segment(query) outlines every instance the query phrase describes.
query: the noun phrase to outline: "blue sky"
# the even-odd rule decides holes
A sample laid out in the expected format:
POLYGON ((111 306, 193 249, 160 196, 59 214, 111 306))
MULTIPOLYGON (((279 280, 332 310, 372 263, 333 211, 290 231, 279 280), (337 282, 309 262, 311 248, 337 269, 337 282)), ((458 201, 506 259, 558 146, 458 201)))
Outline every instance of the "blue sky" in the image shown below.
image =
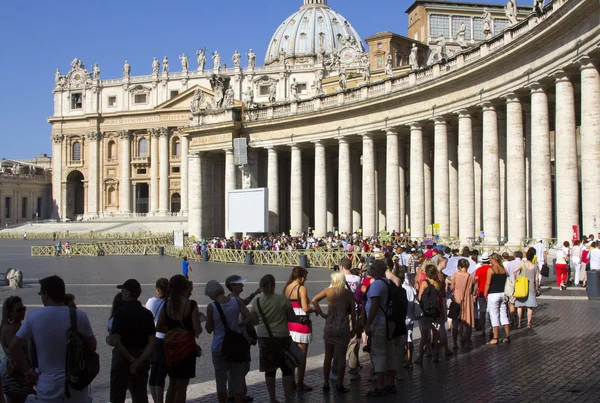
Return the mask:
MULTIPOLYGON (((79 57, 89 70, 94 63, 100 64, 102 79, 119 78, 124 60, 130 61, 132 75, 150 74, 153 57, 169 57, 172 71, 180 71, 179 54, 193 55, 197 49, 206 47, 208 52, 219 50, 225 63, 231 64, 231 56, 236 48, 242 53, 252 47, 257 55, 257 64, 262 65, 267 46, 278 25, 302 5, 303 0, 233 0, 229 1, 191 0, 168 1, 152 0, 99 0, 93 1, 53 0, 15 1, 5 0, 0 7, 0 78, 0 103, 1 139, 0 158, 32 158, 41 153, 51 154, 50 127, 46 120, 52 114, 54 73, 58 67, 64 75, 70 68, 69 64, 74 57, 79 57)), ((329 5, 351 22, 363 39, 378 32, 388 30, 405 36, 407 29, 407 18, 404 12, 413 2, 404 0, 329 0, 329 5)), ((191 68, 196 67, 195 58, 190 57, 191 68)))

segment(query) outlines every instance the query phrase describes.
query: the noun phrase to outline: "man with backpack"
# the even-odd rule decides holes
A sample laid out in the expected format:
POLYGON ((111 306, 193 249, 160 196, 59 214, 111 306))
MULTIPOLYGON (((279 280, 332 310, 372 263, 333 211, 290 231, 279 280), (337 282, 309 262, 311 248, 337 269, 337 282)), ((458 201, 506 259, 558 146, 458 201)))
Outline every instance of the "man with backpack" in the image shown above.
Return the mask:
MULTIPOLYGON (((37 401, 41 403, 62 402, 71 402, 84 403, 93 401, 88 393, 87 387, 97 373, 94 367, 85 379, 89 382, 85 385, 73 383, 76 376, 66 377, 67 370, 73 375, 79 375, 79 370, 87 370, 85 363, 80 362, 75 365, 66 365, 68 352, 71 357, 75 355, 84 356, 95 355, 97 343, 87 316, 82 310, 65 306, 65 283, 59 276, 52 276, 40 280, 40 295, 44 307, 29 313, 13 340, 9 348, 12 358, 21 371, 26 375, 28 383, 36 385, 37 401), (23 351, 23 346, 27 345, 30 341, 34 343, 37 360, 37 369, 30 365, 23 351), (74 336, 74 332, 78 343, 73 343, 69 338, 74 336), (75 323, 76 332, 71 331, 73 322, 75 323), (74 347, 79 351, 71 351, 74 347)), ((74 363, 73 359, 67 362, 74 363)), ((81 379, 85 378, 82 372, 81 379)))

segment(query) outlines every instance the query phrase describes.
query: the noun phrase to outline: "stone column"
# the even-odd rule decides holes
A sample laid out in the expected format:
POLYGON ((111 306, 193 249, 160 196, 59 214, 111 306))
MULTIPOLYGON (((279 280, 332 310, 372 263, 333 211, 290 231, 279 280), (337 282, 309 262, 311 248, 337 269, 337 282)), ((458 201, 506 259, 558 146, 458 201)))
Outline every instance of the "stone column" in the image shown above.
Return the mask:
POLYGON ((473 152, 472 118, 467 110, 458 111, 458 175, 459 207, 458 211, 460 215, 459 220, 459 236, 462 244, 467 244, 467 238, 475 236, 475 204, 473 152))
POLYGON ((327 181, 326 158, 326 153, 324 145, 321 141, 315 141, 315 155, 314 200, 314 209, 315 237, 324 237, 327 233, 327 181))
POLYGON ((89 159, 87 162, 88 168, 88 191, 86 216, 91 217, 96 217, 99 211, 99 207, 98 203, 99 199, 99 157, 98 155, 99 141, 102 137, 102 133, 98 132, 92 132, 87 134, 89 149, 89 159))
POLYGON ((525 171, 525 147, 523 127, 523 112, 521 103, 519 99, 513 92, 505 96, 507 105, 506 110, 506 148, 507 152, 506 159, 507 206, 508 228, 508 244, 520 244, 521 238, 526 237, 526 202, 525 171))
POLYGON ((302 153, 299 147, 295 144, 291 146, 291 178, 290 207, 290 227, 292 235, 295 236, 303 231, 302 223, 303 215, 303 203, 302 180, 302 153))
POLYGON ((400 223, 400 198, 399 161, 399 154, 398 133, 394 130, 388 129, 386 132, 387 141, 386 164, 386 187, 385 191, 386 209, 386 228, 389 234, 393 231, 398 232, 401 230, 400 223))
POLYGON ((452 237, 459 237, 459 211, 458 206, 459 202, 458 179, 458 140, 455 126, 452 126, 448 134, 448 140, 449 146, 448 150, 449 182, 449 213, 450 217, 449 222, 449 235, 452 237))
POLYGON ((482 199, 483 221, 483 229, 485 233, 486 243, 497 244, 500 233, 500 192, 499 183, 500 179, 499 166, 498 139, 498 126, 497 113, 495 108, 489 101, 482 104, 483 111, 482 160, 482 199))
POLYGON ((552 237, 553 225, 551 168, 548 101, 548 97, 544 89, 538 83, 534 83, 530 85, 531 93, 531 176, 532 232, 531 236, 536 238, 539 237, 547 238, 552 237))
POLYGON ((201 190, 202 186, 201 165, 200 153, 195 152, 188 155, 189 171, 188 180, 193 184, 189 189, 189 202, 188 227, 189 235, 199 239, 202 235, 202 197, 201 190))
POLYGON ((361 153, 357 150, 351 150, 351 175, 352 197, 352 231, 357 232, 362 226, 362 174, 361 153))
POLYGON ((425 226, 433 224, 433 206, 432 171, 431 146, 431 140, 428 133, 423 133, 423 172, 424 178, 423 182, 424 186, 424 208, 425 226))
POLYGON ((170 190, 169 187, 169 132, 167 128, 160 128, 160 164, 159 168, 160 170, 159 199, 159 212, 164 215, 169 209, 170 190))
POLYGON ((339 216, 338 220, 339 224, 339 233, 348 233, 348 234, 352 232, 352 185, 351 162, 350 146, 346 138, 342 137, 339 137, 338 172, 338 204, 339 216))
MULTIPOLYGON (((236 189, 236 168, 234 162, 234 154, 232 148, 225 149, 225 217, 225 236, 228 238, 235 236, 234 232, 229 231, 229 210, 228 197, 229 191, 236 189)), ((271 190, 269 185, 269 201, 270 199, 270 194, 271 190)))
POLYGON ((188 194, 189 190, 188 175, 188 160, 189 144, 189 140, 187 136, 183 134, 180 135, 181 145, 181 161, 180 165, 181 187, 181 212, 184 216, 188 214, 188 194))
POLYGON ((160 129, 156 128, 150 130, 151 139, 150 162, 151 167, 150 172, 151 179, 150 186, 150 213, 157 213, 159 208, 159 143, 160 129))
MULTIPOLYGON (((57 134, 52 136, 53 143, 52 162, 52 217, 58 220, 60 220, 64 218, 65 211, 62 210, 62 175, 63 159, 62 144, 65 136, 61 134, 57 134)), ((0 214, 4 214, 4 210, 0 208, 0 214)), ((3 199, 1 203, 5 203, 3 199)))
POLYGON ((435 176, 434 217, 434 222, 440 225, 440 237, 446 237, 450 235, 450 197, 448 141, 448 132, 447 123, 443 117, 439 116, 433 119, 434 123, 434 172, 435 176))
POLYGON ((375 183, 375 162, 374 143, 372 135, 368 133, 362 133, 363 150, 362 161, 363 166, 362 185, 362 222, 363 236, 371 236, 376 235, 376 207, 375 200, 376 202, 375 192, 376 188, 375 183))
POLYGON ((120 144, 120 159, 121 177, 119 189, 119 208, 121 213, 126 214, 132 213, 131 204, 132 199, 131 194, 131 133, 126 130, 119 132, 120 144))
POLYGON ((579 225, 579 193, 576 124, 574 89, 569 77, 563 71, 555 74, 556 91, 555 148, 555 182, 556 198, 557 224, 557 238, 561 241, 571 239, 572 225, 579 225))
POLYGON ((595 233, 598 229, 594 227, 594 215, 596 220, 600 220, 597 204, 600 200, 600 76, 596 67, 591 61, 589 57, 585 56, 580 60, 581 68, 581 125, 580 129, 581 135, 581 157, 582 203, 583 227, 581 231, 585 234, 595 233))
POLYGON ((423 237, 425 234, 425 209, 424 174, 423 133, 421 124, 415 122, 410 125, 410 217, 410 233, 411 237, 423 237))
POLYGON ((405 232, 406 228, 406 194, 405 190, 406 188, 405 169, 406 165, 405 160, 405 142, 403 138, 399 137, 398 141, 399 145, 398 163, 399 193, 399 232, 405 232))

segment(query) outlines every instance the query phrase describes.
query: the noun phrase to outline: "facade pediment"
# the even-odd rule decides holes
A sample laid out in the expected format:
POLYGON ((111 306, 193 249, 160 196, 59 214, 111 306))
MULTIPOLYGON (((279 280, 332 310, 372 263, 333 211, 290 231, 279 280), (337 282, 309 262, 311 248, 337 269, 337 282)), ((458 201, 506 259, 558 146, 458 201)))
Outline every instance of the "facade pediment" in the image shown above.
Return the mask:
POLYGON ((156 107, 155 110, 182 109, 189 109, 192 100, 197 89, 201 91, 205 100, 212 100, 214 95, 212 90, 198 85, 194 85, 194 86, 181 93, 156 107))

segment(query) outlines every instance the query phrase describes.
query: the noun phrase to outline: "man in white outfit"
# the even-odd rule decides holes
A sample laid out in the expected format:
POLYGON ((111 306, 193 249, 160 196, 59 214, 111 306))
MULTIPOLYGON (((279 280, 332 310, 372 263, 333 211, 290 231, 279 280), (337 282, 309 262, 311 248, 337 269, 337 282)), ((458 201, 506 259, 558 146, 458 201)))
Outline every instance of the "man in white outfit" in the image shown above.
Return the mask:
POLYGON ((547 255, 546 248, 541 237, 538 237, 536 243, 534 247, 536 251, 536 261, 539 269, 539 273, 538 278, 540 287, 542 283, 542 277, 541 272, 542 266, 546 263, 547 259, 547 255))

